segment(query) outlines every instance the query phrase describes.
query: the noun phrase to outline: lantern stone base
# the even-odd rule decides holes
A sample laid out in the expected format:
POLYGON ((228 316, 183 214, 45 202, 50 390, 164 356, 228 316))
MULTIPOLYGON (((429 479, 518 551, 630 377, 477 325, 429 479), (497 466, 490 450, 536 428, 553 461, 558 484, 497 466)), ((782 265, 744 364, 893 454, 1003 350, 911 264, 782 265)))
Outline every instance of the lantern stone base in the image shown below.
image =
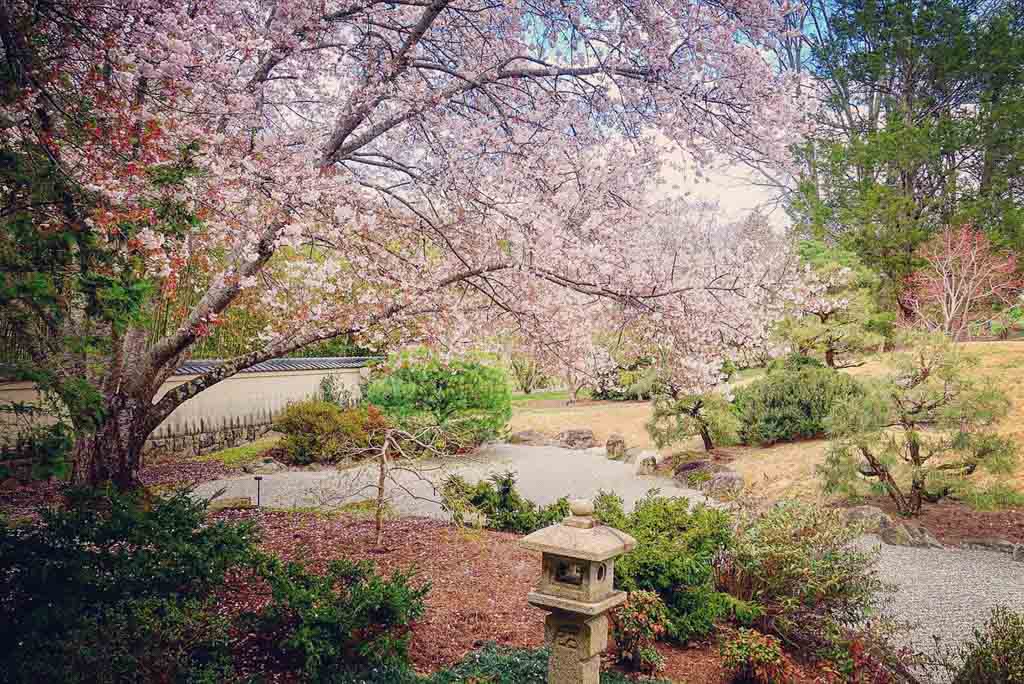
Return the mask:
POLYGON ((608 633, 608 620, 606 615, 587 616, 559 611, 554 611, 548 615, 545 621, 545 636, 551 650, 548 672, 548 684, 598 684, 600 677, 600 655, 607 649, 608 633))

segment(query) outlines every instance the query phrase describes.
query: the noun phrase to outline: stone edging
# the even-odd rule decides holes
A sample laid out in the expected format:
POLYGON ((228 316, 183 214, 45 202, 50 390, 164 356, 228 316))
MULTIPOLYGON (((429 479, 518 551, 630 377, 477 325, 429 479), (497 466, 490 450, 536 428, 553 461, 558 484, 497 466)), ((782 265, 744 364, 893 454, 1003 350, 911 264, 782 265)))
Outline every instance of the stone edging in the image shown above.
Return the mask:
POLYGON ((959 548, 972 550, 989 551, 1004 553, 1010 555, 1014 561, 1024 562, 1024 544, 1016 544, 1007 540, 996 538, 966 538, 960 542, 959 548))

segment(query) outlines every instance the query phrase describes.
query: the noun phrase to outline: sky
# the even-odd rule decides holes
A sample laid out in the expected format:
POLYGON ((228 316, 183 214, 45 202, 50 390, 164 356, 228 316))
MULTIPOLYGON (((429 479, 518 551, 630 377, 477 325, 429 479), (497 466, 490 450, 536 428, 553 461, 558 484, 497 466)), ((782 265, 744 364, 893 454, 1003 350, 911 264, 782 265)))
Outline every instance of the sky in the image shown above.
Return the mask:
MULTIPOLYGON (((789 225, 789 220, 782 208, 774 205, 775 194, 773 190, 754 184, 754 173, 742 165, 722 165, 716 168, 702 168, 703 178, 696 178, 692 171, 683 171, 668 163, 664 170, 664 180, 654 191, 656 196, 665 197, 684 195, 689 199, 717 202, 724 215, 731 219, 737 219, 754 210, 759 210, 767 215, 771 224, 781 228, 789 225)), ((685 164, 684 153, 678 150, 666 151, 667 161, 685 164)))

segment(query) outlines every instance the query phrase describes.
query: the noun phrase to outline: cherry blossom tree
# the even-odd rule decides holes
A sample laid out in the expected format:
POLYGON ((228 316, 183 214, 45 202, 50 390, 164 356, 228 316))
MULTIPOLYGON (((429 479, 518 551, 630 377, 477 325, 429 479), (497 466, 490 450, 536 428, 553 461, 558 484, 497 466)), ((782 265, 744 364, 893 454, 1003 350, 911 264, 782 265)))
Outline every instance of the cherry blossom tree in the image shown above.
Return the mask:
MULTIPOLYGON (((396 337, 449 342, 513 324, 531 337, 562 338, 573 307, 599 300, 669 354, 667 364, 696 381, 712 375, 716 353, 741 343, 768 284, 756 241, 746 241, 744 260, 691 262, 680 204, 645 199, 661 165, 659 140, 670 140, 700 163, 752 144, 780 161, 803 126, 795 91, 764 58, 782 21, 769 0, 671 0, 665 3, 421 0, 377 2, 282 0, 73 0, 14 0, 0 5, 5 83, 0 113, 6 149, 46 185, 4 180, 5 216, 17 216, 19 229, 3 236, 10 255, 55 234, 70 245, 59 270, 27 263, 0 302, 29 356, 67 403, 80 379, 95 388, 90 419, 81 423, 74 454, 74 480, 135 485, 145 439, 178 405, 246 367, 343 334, 367 342, 396 337), (241 310, 258 329, 248 350, 157 398, 158 389, 195 345, 241 310), (164 307, 179 312, 171 329, 155 334, 142 322, 164 307)), ((706 243, 710 255, 730 246, 706 243)))
POLYGON ((1012 302, 1020 292, 1022 283, 1016 274, 1017 267, 1014 255, 1001 255, 994 251, 986 235, 972 226, 965 225, 958 227, 948 227, 921 247, 918 254, 925 266, 909 276, 904 300, 906 308, 914 314, 914 321, 929 330, 942 332, 956 339, 961 339, 971 325, 982 324, 992 320, 996 312, 994 307, 1012 302))

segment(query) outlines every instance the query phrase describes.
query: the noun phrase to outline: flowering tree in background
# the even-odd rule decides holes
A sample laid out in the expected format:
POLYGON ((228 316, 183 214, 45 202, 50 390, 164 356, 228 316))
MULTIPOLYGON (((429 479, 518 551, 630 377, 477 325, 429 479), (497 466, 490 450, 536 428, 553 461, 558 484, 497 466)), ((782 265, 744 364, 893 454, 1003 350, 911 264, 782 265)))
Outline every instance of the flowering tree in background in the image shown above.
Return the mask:
POLYGON ((754 245, 736 272, 712 258, 691 265, 684 227, 672 225, 686 207, 645 199, 666 139, 700 161, 752 143, 781 160, 800 127, 799 108, 761 51, 782 23, 768 0, 677 0, 656 4, 578 2, 471 3, 449 0, 366 2, 121 0, 117 2, 16 0, 1 5, 3 155, 2 316, 29 360, 18 367, 75 409, 74 480, 134 486, 146 436, 181 403, 248 366, 342 334, 371 344, 385 338, 456 339, 499 325, 520 327, 532 338, 561 336, 565 307, 599 299, 636 324, 650 343, 672 351, 672 366, 703 376, 714 351, 738 342, 766 272, 754 245), (240 311, 255 329, 247 350, 159 398, 158 389, 195 345, 240 311), (170 326, 151 325, 158 312, 169 312, 170 326))
POLYGON ((904 305, 913 313, 915 322, 930 330, 943 332, 955 339, 960 339, 967 333, 969 326, 987 323, 995 317, 997 306, 1011 303, 1021 291, 1021 281, 1016 275, 1016 261, 1013 255, 1000 255, 993 250, 988 238, 983 232, 967 225, 959 227, 948 227, 922 246, 918 254, 925 265, 908 278, 904 305))

